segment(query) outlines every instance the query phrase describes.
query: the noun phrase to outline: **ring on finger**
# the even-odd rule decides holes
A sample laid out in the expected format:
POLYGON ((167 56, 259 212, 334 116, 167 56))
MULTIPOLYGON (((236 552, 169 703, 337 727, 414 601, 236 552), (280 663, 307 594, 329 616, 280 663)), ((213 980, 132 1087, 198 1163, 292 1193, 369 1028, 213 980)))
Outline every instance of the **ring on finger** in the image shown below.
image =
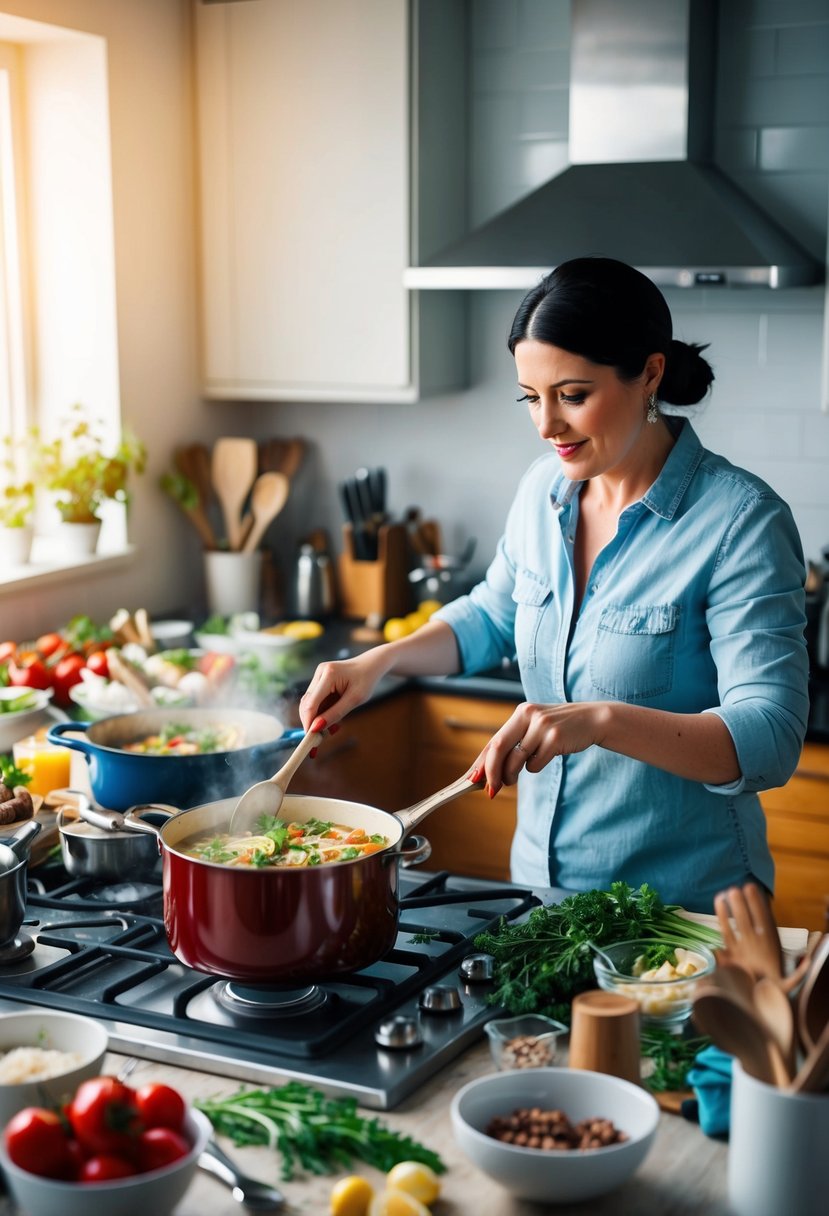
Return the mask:
POLYGON ((527 754, 526 750, 523 746, 520 740, 514 745, 514 749, 522 753, 527 754))

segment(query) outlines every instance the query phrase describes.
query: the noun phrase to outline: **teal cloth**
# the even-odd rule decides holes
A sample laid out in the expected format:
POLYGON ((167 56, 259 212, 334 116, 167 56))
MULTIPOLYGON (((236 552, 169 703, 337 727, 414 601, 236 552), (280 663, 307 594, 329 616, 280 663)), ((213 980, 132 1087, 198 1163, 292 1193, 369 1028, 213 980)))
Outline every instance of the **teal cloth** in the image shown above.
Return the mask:
POLYGON ((697 1099, 699 1124, 704 1133, 712 1137, 727 1135, 730 1125, 730 1104, 733 1057, 711 1044, 696 1055, 694 1065, 687 1075, 687 1081, 694 1091, 697 1099))

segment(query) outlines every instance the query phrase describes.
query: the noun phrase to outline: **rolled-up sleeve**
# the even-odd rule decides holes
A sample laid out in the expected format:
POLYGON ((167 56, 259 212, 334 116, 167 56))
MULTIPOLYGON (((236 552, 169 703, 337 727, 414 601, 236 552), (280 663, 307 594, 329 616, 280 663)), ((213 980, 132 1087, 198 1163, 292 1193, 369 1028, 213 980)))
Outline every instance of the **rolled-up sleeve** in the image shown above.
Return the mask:
POLYGON ((804 566, 800 539, 789 507, 772 492, 762 493, 752 489, 744 498, 721 542, 710 585, 707 615, 711 651, 718 673, 719 705, 708 710, 722 719, 733 738, 742 778, 725 786, 706 786, 714 792, 729 795, 763 790, 785 784, 795 769, 803 746, 808 716, 808 660, 804 636, 805 619, 804 566))

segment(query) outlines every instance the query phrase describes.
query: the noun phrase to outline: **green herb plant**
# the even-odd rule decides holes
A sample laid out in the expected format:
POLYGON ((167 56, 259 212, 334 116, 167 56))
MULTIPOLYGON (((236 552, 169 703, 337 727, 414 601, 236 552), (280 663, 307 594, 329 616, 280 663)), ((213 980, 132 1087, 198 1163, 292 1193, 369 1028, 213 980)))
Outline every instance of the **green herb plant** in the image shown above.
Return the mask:
POLYGON ((39 439, 36 460, 36 478, 46 489, 57 492, 56 504, 64 522, 93 523, 100 519, 100 510, 107 500, 129 503, 128 483, 131 472, 143 473, 146 463, 146 448, 126 427, 111 454, 107 454, 100 425, 90 420, 84 406, 75 403, 64 420, 57 437, 49 441, 39 439))
POLYGON ((255 1090, 240 1090, 228 1097, 195 1102, 195 1106, 209 1118, 216 1131, 229 1137, 237 1146, 266 1145, 278 1152, 282 1159, 282 1178, 290 1181, 299 1169, 316 1174, 332 1173, 358 1159, 384 1172, 400 1161, 411 1160, 426 1164, 439 1174, 447 1169, 438 1154, 409 1137, 388 1128, 377 1118, 365 1118, 358 1113, 356 1100, 348 1098, 330 1098, 321 1091, 300 1082, 292 1081, 280 1087, 255 1090))
POLYGON ((533 908, 524 922, 510 923, 503 917, 493 928, 476 936, 475 948, 495 956, 495 983, 489 1000, 514 1014, 540 1012, 569 1025, 571 999, 578 993, 595 986, 591 943, 599 946, 640 938, 674 947, 706 944, 713 948, 723 944, 719 932, 681 917, 678 907, 665 905, 656 891, 646 883, 636 890, 623 882, 613 882, 608 892, 596 889, 566 897, 560 904, 533 908))
POLYGON ((654 1093, 687 1089, 687 1075, 693 1066, 697 1054, 712 1043, 707 1036, 684 1037, 665 1029, 655 1028, 645 1028, 641 1035, 641 1052, 643 1057, 651 1062, 651 1070, 644 1078, 644 1085, 654 1093))
POLYGON ((23 528, 29 523, 34 512, 36 489, 31 471, 32 465, 33 437, 31 433, 24 438, 19 439, 9 435, 4 436, 0 442, 0 516, 0 525, 7 528, 23 528))
POLYGON ((17 767, 14 762, 12 756, 8 755, 0 756, 0 779, 4 785, 11 789, 20 786, 28 786, 32 779, 32 775, 17 767))

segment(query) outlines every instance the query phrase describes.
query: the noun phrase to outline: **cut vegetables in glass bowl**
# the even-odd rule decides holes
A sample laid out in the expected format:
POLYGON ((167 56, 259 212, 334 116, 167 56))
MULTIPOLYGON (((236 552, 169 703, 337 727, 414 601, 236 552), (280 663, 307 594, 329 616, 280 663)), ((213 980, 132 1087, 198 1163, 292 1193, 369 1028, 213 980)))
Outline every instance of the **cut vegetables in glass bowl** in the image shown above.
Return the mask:
POLYGON ((708 948, 700 944, 682 946, 653 939, 641 939, 606 945, 594 957, 593 966, 599 986, 606 991, 622 993, 638 1002, 644 1023, 656 1026, 679 1028, 690 1016, 693 999, 700 982, 711 975, 716 967, 716 959, 708 948))

